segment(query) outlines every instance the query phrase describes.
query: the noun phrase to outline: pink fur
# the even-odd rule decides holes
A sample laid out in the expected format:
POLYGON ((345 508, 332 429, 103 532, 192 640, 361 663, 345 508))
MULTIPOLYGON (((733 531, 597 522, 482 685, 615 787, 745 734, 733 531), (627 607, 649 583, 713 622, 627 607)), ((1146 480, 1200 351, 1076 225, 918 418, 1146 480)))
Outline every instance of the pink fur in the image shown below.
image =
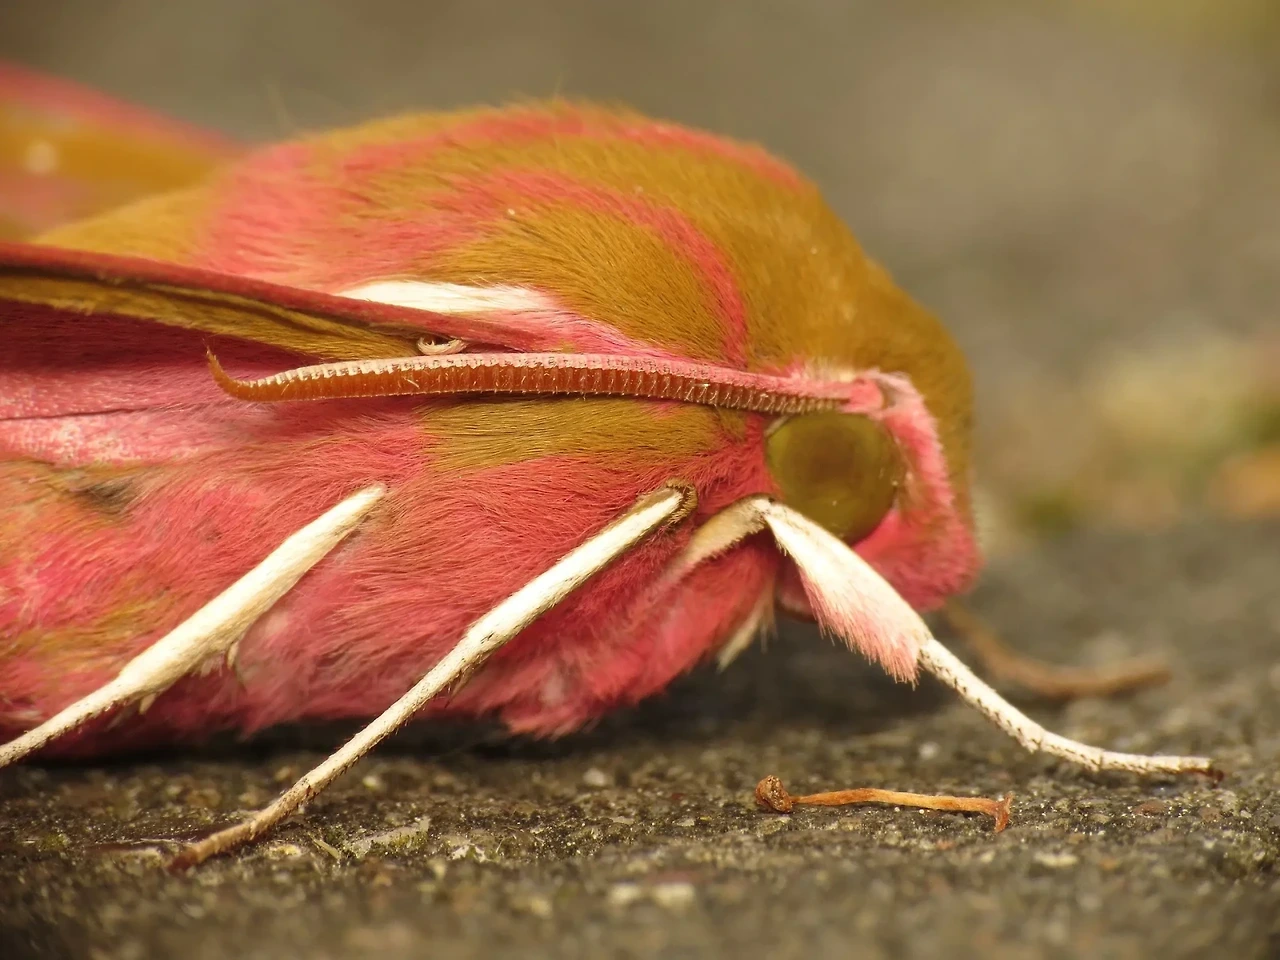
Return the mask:
MULTIPOLYGON (((355 284, 331 284, 333 292, 284 285, 248 276, 219 272, 205 268, 21 244, 0 242, 0 276, 5 272, 26 272, 85 280, 104 280, 146 287, 172 287, 224 294, 307 313, 395 331, 420 330, 421 334, 525 351, 568 350, 615 353, 631 356, 673 357, 671 352, 626 336, 607 324, 571 313, 546 295, 546 310, 483 314, 438 313, 334 294, 355 284)), ((70 319, 66 314, 36 305, 0 300, 0 322, 12 322, 20 332, 25 327, 32 351, 74 349, 52 343, 64 334, 52 332, 47 323, 66 324, 70 319)), ((101 292, 102 302, 94 305, 95 317, 85 318, 73 341, 86 337, 120 351, 129 349, 113 327, 113 305, 110 287, 101 292), (104 330, 92 329, 102 323, 104 330)), ((5 375, 5 391, 0 394, 0 415, 17 404, 7 396, 9 376, 25 376, 15 362, 18 351, 0 356, 0 369, 5 375)), ((166 335, 164 325, 133 328, 141 342, 166 335)), ((78 376, 63 363, 59 376, 78 376)), ((277 363, 277 369, 291 365, 288 361, 277 363)), ((15 389, 30 396, 30 391, 24 387, 15 389)), ((210 386, 206 375, 200 385, 210 386)), ((406 342, 406 355, 414 349, 406 342)))
MULTIPOLYGON (((845 409, 878 419, 887 427, 906 456, 908 469, 905 485, 896 504, 873 531, 853 548, 917 610, 929 610, 968 588, 981 563, 976 541, 957 507, 936 425, 919 392, 905 376, 870 372, 859 381, 885 399, 877 402, 865 390, 845 409)), ((800 616, 814 617, 795 567, 788 565, 782 573, 778 591, 779 604, 785 609, 800 616)))
MULTIPOLYGON (((747 371, 747 309, 726 256, 677 208, 640 196, 523 168, 422 185, 431 213, 416 217, 415 179, 390 211, 363 188, 370 177, 399 175, 460 142, 589 137, 713 154, 777 182, 801 183, 789 169, 756 150, 663 124, 577 111, 513 110, 419 140, 359 148, 329 168, 315 144, 294 144, 258 153, 230 173, 193 267, 0 243, 0 276, 51 275, 99 283, 72 312, 0 300, 0 537, 17 546, 0 552, 0 733, 23 730, 104 683, 127 661, 260 561, 276 544, 342 498, 376 481, 391 491, 359 528, 251 627, 240 645, 236 673, 221 666, 178 682, 143 715, 104 719, 56 745, 64 753, 200 737, 221 727, 249 731, 287 720, 368 716, 388 706, 450 649, 467 625, 654 488, 676 477, 691 482, 700 496, 695 516, 648 539, 513 639, 458 695, 433 702, 428 712, 469 716, 496 713, 513 729, 552 734, 576 728, 610 707, 648 696, 718 647, 770 591, 859 643, 903 676, 910 673, 877 627, 867 584, 850 591, 809 574, 808 585, 765 537, 751 537, 676 582, 663 576, 700 522, 747 496, 777 494, 764 459, 765 415, 726 415, 716 443, 700 454, 533 455, 512 435, 510 464, 463 470, 442 460, 431 417, 452 400, 405 397, 259 405, 227 401, 204 372, 207 344, 239 375, 259 376, 315 360, 120 314, 119 288, 184 291, 396 332, 410 353, 416 331, 498 350, 599 353, 669 362, 711 361, 755 382, 773 374, 799 390, 824 386, 800 371, 747 371), (334 295, 367 280, 420 276, 431 255, 484 235, 524 209, 571 204, 642 227, 688 263, 701 279, 718 334, 693 357, 675 356, 673 346, 631 338, 547 295, 545 309, 482 314, 433 313, 334 295)), ((978 557, 956 508, 934 423, 917 390, 902 376, 873 373, 839 386, 848 409, 880 418, 908 457, 909 477, 901 502, 857 550, 910 601, 925 608, 967 583, 978 557)), ((656 420, 670 415, 672 404, 635 400, 656 420)), ((589 416, 592 400, 568 400, 589 416)))
MULTIPOLYGON (((4 387, 0 394, 0 422, 28 418, 48 418, 90 413, 141 411, 181 404, 194 405, 215 403, 234 407, 210 379, 204 358, 192 350, 194 336, 188 330, 108 316, 81 321, 68 336, 65 314, 52 308, 32 305, 7 305, 0 301, 0 323, 4 324, 6 349, 0 357, 0 374, 4 387), (134 351, 144 362, 131 367, 125 358, 134 351)), ((229 338, 207 337, 208 347, 236 359, 237 368, 268 374, 299 361, 296 355, 229 338)))
POLYGON ((491 143, 516 143, 572 137, 601 140, 624 140, 649 148, 676 148, 717 157, 737 163, 766 178, 798 189, 802 182, 793 169, 754 145, 741 144, 700 131, 658 121, 610 117, 597 113, 588 114, 565 104, 554 111, 536 108, 511 110, 435 134, 362 148, 344 162, 344 172, 357 182, 416 164, 429 163, 433 155, 444 149, 472 148, 491 143))
POLYGON ((959 512, 935 422, 917 388, 903 375, 875 373, 868 376, 880 384, 890 402, 876 417, 889 429, 906 455, 910 469, 896 505, 877 528, 856 546, 859 554, 876 568, 912 606, 925 611, 938 606, 951 596, 968 589, 981 562, 973 532, 959 512))
MULTIPOLYGON (((364 716, 390 702, 451 646, 468 623, 560 555, 613 518, 638 495, 677 475, 699 488, 701 517, 769 484, 760 453, 758 419, 745 438, 716 455, 637 468, 577 457, 546 458, 478 472, 444 473, 431 469, 430 440, 403 401, 330 406, 323 431, 314 429, 315 405, 285 405, 272 420, 215 450, 147 469, 126 518, 107 526, 44 514, 37 522, 47 526, 23 553, 0 566, 0 583, 26 585, 0 613, 0 635, 12 637, 94 623, 123 605, 165 598, 139 619, 146 627, 115 648, 65 651, 38 645, 4 658, 2 704, 11 729, 51 712, 92 688, 264 555, 268 548, 343 494, 377 479, 393 489, 379 513, 253 627, 240 647, 239 680, 227 670, 182 681, 142 717, 107 730, 105 724, 58 746, 65 750, 197 736, 224 725, 250 730, 291 718, 364 716), (556 524, 546 524, 547 502, 556 502, 556 524)), ((704 606, 693 594, 665 600, 663 609, 702 610, 697 616, 664 619, 661 631, 651 631, 618 612, 645 608, 647 587, 688 535, 686 529, 657 536, 581 590, 498 654, 471 687, 433 709, 467 715, 497 710, 520 728, 552 732, 582 723, 608 702, 627 702, 644 690, 659 688, 713 647, 724 625, 742 613, 745 598, 728 590, 704 606)), ((739 557, 717 575, 725 586, 737 578, 762 590, 771 561, 758 553, 739 557)))
POLYGON ((344 217, 341 213, 359 201, 345 181, 327 182, 306 171, 303 145, 289 145, 268 152, 263 159, 235 174, 220 217, 213 222, 201 256, 215 270, 334 292, 371 280, 413 275, 414 265, 486 235, 494 225, 527 210, 568 203, 650 229, 701 274, 714 299, 707 307, 718 317, 726 338, 719 357, 733 364, 743 362, 746 331, 745 308, 729 265, 709 239, 675 208, 605 187, 589 185, 546 171, 504 171, 457 181, 446 194, 432 192, 427 212, 416 218, 378 216, 344 217), (298 171, 298 180, 276 173, 276 167, 298 171), (331 225, 337 218, 347 225, 335 235, 331 225))
MULTIPOLYGON (((427 408, 413 398, 271 405, 232 404, 209 422, 209 384, 196 384, 202 336, 128 321, 94 318, 79 335, 55 336, 53 319, 13 357, 11 370, 55 369, 80 377, 99 405, 129 403, 105 385, 139 383, 138 416, 185 419, 198 441, 176 458, 165 437, 138 453, 153 465, 136 473, 136 497, 122 521, 105 524, 79 513, 38 513, 27 550, 0 562, 0 583, 18 586, 0 606, 0 637, 15 638, 98 622, 123 606, 142 603, 138 631, 122 646, 62 649, 39 643, 0 655, 0 725, 16 732, 103 683, 126 661, 263 557, 268 548, 335 501, 374 480, 394 490, 376 516, 255 625, 240 647, 239 676, 224 670, 182 681, 141 717, 118 725, 99 724, 57 746, 64 752, 199 736, 223 726, 249 730, 291 719, 366 716, 391 702, 448 649, 469 622, 621 511, 638 495, 677 475, 696 484, 701 502, 693 524, 746 495, 774 492, 762 455, 763 417, 748 416, 749 432, 714 455, 637 467, 590 458, 554 457, 459 475, 432 469, 430 435, 412 411, 427 408), (174 405, 163 376, 190 378, 190 403, 174 405), (546 523, 548 502, 555 503, 556 524, 546 523)), ((660 574, 689 536, 687 526, 653 538, 510 643, 460 695, 432 706, 433 712, 475 715, 496 711, 516 730, 561 733, 655 691, 715 649, 780 574, 778 552, 754 539, 710 563, 671 592, 660 574)), ((957 538, 932 420, 902 377, 846 384, 859 409, 873 409, 881 389, 894 401, 882 417, 910 453, 914 478, 904 508, 858 548, 890 581, 917 600, 935 597, 913 573, 917 564, 939 578, 970 558, 967 538, 957 538), (929 537, 950 532, 960 560, 945 566, 928 551, 929 537)), ((1 456, 51 454, 34 427, 22 445, 1 456)), ((86 420, 53 415, 48 428, 86 420)), ((249 346, 246 360, 263 363, 262 348, 249 346)), ((68 397, 51 408, 84 410, 68 397)), ((78 451, 70 447, 56 451, 64 464, 78 451)))

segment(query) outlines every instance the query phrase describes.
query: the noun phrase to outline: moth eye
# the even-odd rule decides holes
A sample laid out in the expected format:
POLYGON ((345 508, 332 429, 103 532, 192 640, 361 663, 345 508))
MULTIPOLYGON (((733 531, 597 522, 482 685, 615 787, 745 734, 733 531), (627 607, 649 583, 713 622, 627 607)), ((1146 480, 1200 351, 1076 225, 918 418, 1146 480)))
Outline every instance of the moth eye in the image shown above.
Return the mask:
POLYGON ((845 541, 857 541, 871 532, 892 507, 905 470, 895 440, 881 424, 864 416, 833 412, 798 415, 785 421, 772 430, 766 440, 766 458, 771 473, 780 489, 783 501, 845 541))

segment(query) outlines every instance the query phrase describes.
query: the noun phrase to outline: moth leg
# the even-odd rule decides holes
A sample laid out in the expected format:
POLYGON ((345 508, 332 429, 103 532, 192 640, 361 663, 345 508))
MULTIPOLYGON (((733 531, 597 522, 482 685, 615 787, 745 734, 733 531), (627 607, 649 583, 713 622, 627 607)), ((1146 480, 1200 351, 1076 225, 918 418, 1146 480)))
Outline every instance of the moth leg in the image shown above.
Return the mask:
MULTIPOLYGON (((749 537, 764 530, 765 522, 754 507, 754 500, 749 498, 730 505, 708 518, 694 530, 684 548, 663 573, 664 582, 670 586, 679 582, 702 564, 731 549, 749 537)), ((726 670, 751 644, 755 639, 773 629, 774 593, 770 590, 761 594, 749 612, 716 653, 717 669, 726 670)))
MULTIPOLYGON (((759 507, 771 531, 798 565, 814 608, 836 610, 840 602, 852 603, 853 609, 874 610, 874 617, 856 616, 847 622, 855 634, 878 633, 896 637, 896 649, 913 648, 913 665, 929 671, 1031 752, 1044 752, 1096 770, 1122 770, 1146 775, 1194 773, 1220 778, 1208 757, 1126 754, 1093 747, 1050 732, 1011 705, 933 637, 925 622, 876 570, 840 540, 790 508, 777 503, 761 502, 759 507)), ((861 647, 884 648, 884 642, 867 644, 865 635, 861 647)))
POLYGON ((1047 730, 1006 701, 937 640, 930 636, 921 646, 918 659, 921 666, 975 707, 1029 751, 1046 753, 1098 771, 1118 770, 1147 775, 1197 773, 1221 780, 1221 772, 1214 768, 1210 759, 1204 757, 1130 754, 1106 750, 1078 742, 1047 730))
POLYGON ((767 497, 757 496, 739 501, 706 522, 674 567, 672 576, 679 576, 748 536, 767 528, 800 572, 806 594, 821 625, 902 679, 913 680, 919 667, 933 674, 1031 752, 1044 752, 1096 770, 1122 770, 1142 774, 1200 774, 1216 778, 1221 776, 1207 757, 1147 755, 1114 752, 1083 744, 1049 731, 1017 710, 936 640, 921 617, 874 568, 843 542, 798 512, 767 497))
POLYGON ((171 869, 185 869, 255 839, 297 810, 384 739, 412 718, 430 700, 443 691, 458 689, 492 654, 567 595, 664 524, 680 521, 691 511, 695 493, 687 484, 674 483, 640 499, 631 509, 474 622, 455 647, 408 692, 319 765, 307 773, 269 805, 238 824, 185 847, 171 862, 171 869))
POLYGON ((753 608, 716 654, 717 669, 725 670, 746 650, 757 637, 770 631, 773 626, 774 599, 771 590, 761 594, 753 608))
POLYGON ((135 701, 144 709, 171 684, 217 656, 231 656, 243 633, 308 571, 346 537, 387 491, 376 484, 357 492, 288 537, 259 564, 165 636, 128 662, 115 678, 26 733, 0 747, 0 767, 12 763, 100 715, 135 701))
MULTIPOLYGON (((789 507, 769 501, 757 501, 757 506, 774 536, 799 567, 810 602, 818 612, 827 611, 828 625, 864 650, 906 652, 913 668, 922 667, 952 689, 1030 751, 1047 753, 1096 770, 1122 770, 1142 774, 1170 774, 1193 773, 1219 777, 1209 758, 1118 753, 1083 744, 1051 732, 1017 710, 935 639, 920 616, 873 567, 837 538, 789 507), (854 616, 840 617, 840 605, 845 604, 854 616)), ((882 657, 888 667, 900 661, 882 657)))
POLYGON ((986 623, 965 604, 953 600, 941 611, 949 624, 964 640, 978 658, 985 672, 996 679, 1015 684, 1043 698, 1062 701, 1090 697, 1106 697, 1165 683, 1171 675, 1167 664, 1158 658, 1135 658, 1096 668, 1075 667, 1053 664, 1028 657, 1008 647, 986 623))

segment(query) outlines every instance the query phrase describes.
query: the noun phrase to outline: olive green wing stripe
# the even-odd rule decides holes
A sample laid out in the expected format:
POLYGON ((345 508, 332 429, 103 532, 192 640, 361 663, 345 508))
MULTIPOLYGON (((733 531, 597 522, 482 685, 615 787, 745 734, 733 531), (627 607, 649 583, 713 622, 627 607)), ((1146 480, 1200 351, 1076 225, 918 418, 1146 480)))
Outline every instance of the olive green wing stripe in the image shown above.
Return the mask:
MULTIPOLYGON (((328 360, 389 358, 416 353, 415 340, 431 333, 433 315, 421 310, 368 302, 155 261, 20 243, 0 243, 0 303, 40 305, 85 318, 107 315, 130 318, 253 341, 328 360)), ((6 309, 11 318, 22 313, 6 309)))

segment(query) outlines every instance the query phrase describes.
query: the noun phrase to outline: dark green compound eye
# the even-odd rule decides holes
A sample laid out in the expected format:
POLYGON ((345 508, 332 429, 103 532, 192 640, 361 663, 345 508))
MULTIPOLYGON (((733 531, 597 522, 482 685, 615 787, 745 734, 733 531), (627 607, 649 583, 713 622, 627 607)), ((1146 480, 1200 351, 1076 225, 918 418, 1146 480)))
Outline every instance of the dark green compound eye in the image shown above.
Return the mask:
POLYGON ((883 426, 867 417, 836 412, 799 415, 786 420, 770 432, 766 441, 767 464, 779 487, 784 502, 845 541, 857 541, 872 532, 893 505, 904 471, 901 455, 893 438, 883 426))

